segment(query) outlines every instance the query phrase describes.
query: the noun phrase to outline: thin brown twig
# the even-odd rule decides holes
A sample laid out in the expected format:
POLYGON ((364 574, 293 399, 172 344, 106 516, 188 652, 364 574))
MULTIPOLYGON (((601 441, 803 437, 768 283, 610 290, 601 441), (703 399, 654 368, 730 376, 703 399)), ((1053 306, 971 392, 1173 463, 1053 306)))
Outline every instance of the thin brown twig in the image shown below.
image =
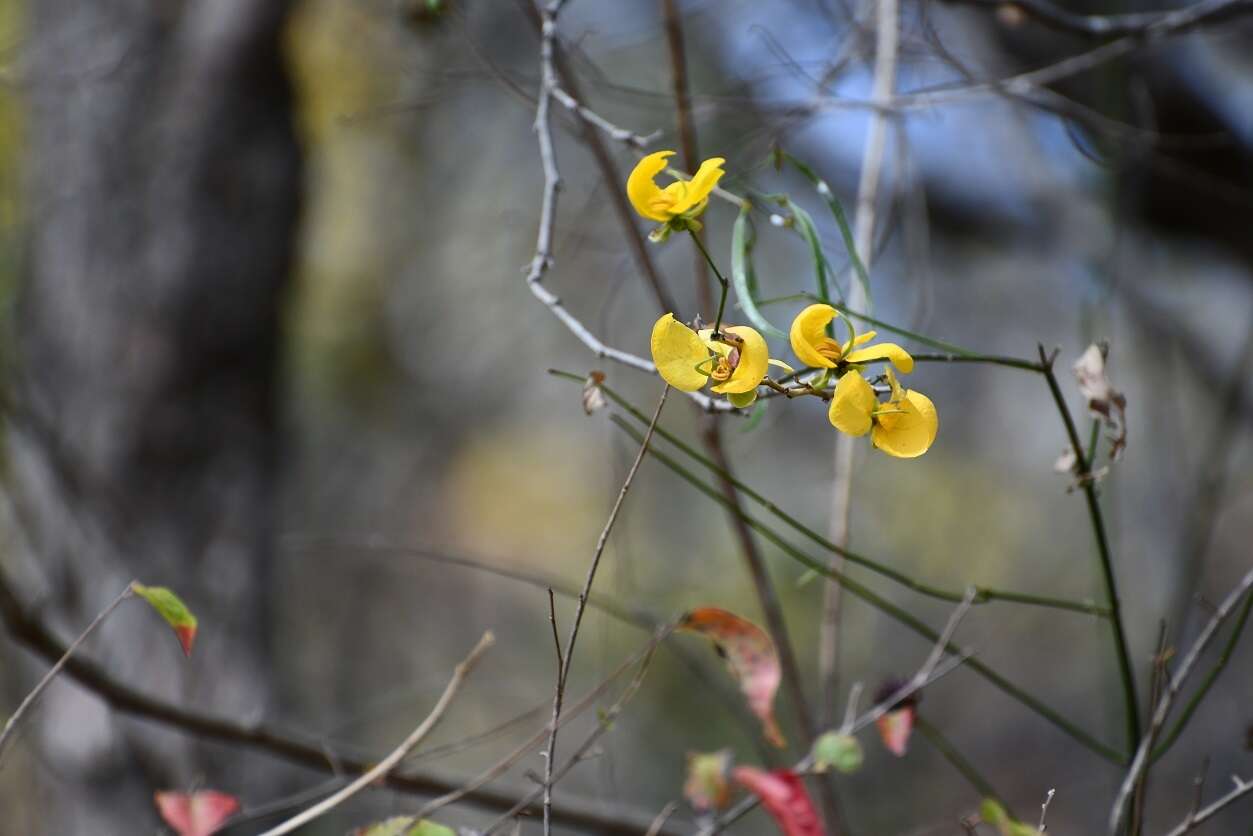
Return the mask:
POLYGON ((1120 788, 1109 817, 1109 831, 1112 836, 1117 834, 1123 818, 1127 800, 1141 774, 1148 766, 1150 753, 1174 701, 1203 652, 1216 635, 1219 628, 1243 597, 1253 589, 1253 570, 1250 570, 1220 604, 1168 682, 1162 694, 1147 733, 1143 737, 1120 788))
MULTIPOLYGON (((551 731, 550 725, 546 724, 531 737, 495 763, 464 783, 454 791, 445 794, 426 803, 409 818, 415 822, 431 815, 440 809, 459 800, 505 773, 530 751, 546 741, 551 731)), ((654 638, 641 650, 624 661, 596 686, 564 710, 560 722, 563 727, 599 699, 624 672, 650 655, 656 646, 658 632, 654 630, 654 638)))
MULTIPOLYGON (((639 450, 626 476, 596 543, 583 587, 578 597, 573 620, 563 651, 558 641, 558 665, 551 726, 544 756, 543 815, 545 836, 551 833, 551 796, 553 776, 553 762, 565 692, 582 621, 604 550, 624 502, 644 459, 671 387, 667 384, 663 389, 639 450)), ((554 637, 556 638, 555 617, 554 613, 554 637)))
POLYGON ((485 829, 481 836, 489 836, 510 820, 522 813, 574 768, 585 760, 588 753, 595 744, 611 727, 625 706, 639 690, 649 669, 655 648, 674 630, 674 625, 670 624, 658 630, 654 636, 636 674, 615 702, 600 715, 596 726, 559 770, 548 779, 541 781, 543 785, 526 795, 485 829))
MULTIPOLYGON (((321 741, 311 741, 260 724, 247 724, 193 710, 152 697, 111 676, 96 665, 76 655, 67 658, 63 671, 118 712, 141 717, 201 738, 250 748, 304 767, 336 775, 361 775, 371 768, 376 760, 334 756, 321 741)), ((11 637, 51 662, 65 656, 66 647, 39 618, 28 612, 17 598, 7 579, 0 573, 0 614, 11 637)), ((638 836, 650 822, 625 808, 607 809, 604 803, 567 799, 554 807, 554 816, 568 826, 614 836, 638 836)), ((462 788, 462 780, 433 772, 400 774, 394 771, 383 778, 382 785, 393 790, 422 796, 441 795, 462 788)), ((492 809, 509 809, 517 799, 511 792, 479 788, 465 794, 466 801, 492 809)))
POLYGON ((384 777, 402 761, 406 755, 423 741, 442 719, 466 678, 482 656, 495 642, 493 634, 489 631, 483 634, 479 641, 462 662, 457 665, 447 685, 429 714, 397 747, 375 766, 368 770, 347 786, 320 802, 264 832, 261 836, 283 836, 323 816, 372 784, 384 777))
MULTIPOLYGON (((1030 18, 1052 29, 1089 38, 1105 38, 1141 35, 1159 25, 1168 12, 1138 12, 1104 15, 1092 15, 1075 13, 1045 0, 944 0, 950 5, 970 5, 995 9, 1015 9, 1030 18)), ((1209 17, 1210 21, 1229 18, 1241 14, 1253 12, 1253 3, 1242 1, 1230 5, 1209 17)))
POLYGON ((57 661, 46 673, 22 701, 0 731, 0 758, 2 758, 7 744, 16 732, 18 724, 27 711, 32 707, 52 681, 67 664, 71 656, 81 645, 114 610, 134 594, 133 581, 101 611, 65 651, 57 661))
POLYGON ((1167 833, 1166 836, 1183 836, 1188 833, 1207 820, 1247 795, 1253 794, 1253 780, 1244 780, 1233 774, 1232 779, 1235 786, 1228 793, 1198 811, 1190 812, 1185 821, 1167 833))

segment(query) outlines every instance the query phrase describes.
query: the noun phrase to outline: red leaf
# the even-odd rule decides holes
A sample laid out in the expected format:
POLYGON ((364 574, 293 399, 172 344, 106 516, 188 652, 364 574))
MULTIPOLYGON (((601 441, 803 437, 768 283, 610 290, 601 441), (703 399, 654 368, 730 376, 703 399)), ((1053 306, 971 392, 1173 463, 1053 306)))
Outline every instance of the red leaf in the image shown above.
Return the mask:
POLYGON ((179 836, 209 836, 218 830, 240 807, 239 801, 234 797, 211 789, 190 793, 168 791, 155 793, 155 802, 161 817, 179 836))
POLYGON ((875 722, 885 747, 897 757, 902 757, 906 752, 908 742, 914 723, 914 707, 910 705, 887 712, 875 722))
POLYGON ((679 628, 701 633, 712 640, 727 661, 733 674, 738 680, 752 712, 762 720, 765 737, 775 746, 784 747, 785 741, 773 716, 773 702, 781 680, 781 670, 776 648, 768 635, 754 624, 730 612, 715 607, 702 607, 689 612, 680 623, 679 628))
POLYGON ((737 767, 732 772, 733 779, 758 797, 763 806, 776 822, 783 836, 825 836, 825 830, 800 777, 790 770, 782 769, 768 772, 754 767, 737 767))

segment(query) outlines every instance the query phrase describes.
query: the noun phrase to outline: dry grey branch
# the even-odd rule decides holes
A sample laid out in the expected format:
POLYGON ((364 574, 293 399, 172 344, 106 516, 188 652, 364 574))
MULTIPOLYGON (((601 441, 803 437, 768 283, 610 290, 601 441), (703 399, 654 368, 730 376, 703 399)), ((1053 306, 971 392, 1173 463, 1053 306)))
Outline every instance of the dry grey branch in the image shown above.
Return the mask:
MULTIPOLYGON (((662 392, 638 452, 627 474, 596 544, 583 587, 578 597, 573 622, 563 651, 559 642, 557 646, 558 668, 549 738, 544 755, 545 764, 543 794, 544 830, 546 836, 551 832, 551 794, 553 775, 553 761, 566 685, 582 620, 600 562, 609 537, 626 497, 648 449, 670 388, 667 384, 662 392)), ((555 613, 553 619, 555 640, 556 638, 555 613)))
POLYGON ((283 836, 324 815, 375 782, 383 778, 405 758, 407 754, 423 741, 440 721, 468 675, 481 657, 496 641, 489 630, 481 638, 465 659, 457 665, 445 689, 429 714, 413 731, 410 735, 380 762, 341 790, 297 815, 264 832, 261 836, 283 836))
POLYGON ((51 682, 64 667, 73 653, 120 604, 133 595, 133 585, 128 583, 124 590, 92 620, 86 628, 65 651, 58 661, 46 673, 32 690, 22 701, 7 721, 0 735, 0 758, 2 758, 8 742, 16 732, 18 724, 23 716, 38 699, 51 682))
MULTIPOLYGON (((1143 738, 1119 790, 1109 817, 1109 833, 1114 836, 1121 825, 1127 801, 1142 773, 1148 768, 1151 752, 1175 699, 1181 690, 1203 652, 1239 602, 1253 587, 1253 570, 1250 570, 1220 604, 1169 681, 1160 698, 1147 734, 1143 738)), ((1237 787, 1237 792, 1248 791, 1242 787, 1237 787)))

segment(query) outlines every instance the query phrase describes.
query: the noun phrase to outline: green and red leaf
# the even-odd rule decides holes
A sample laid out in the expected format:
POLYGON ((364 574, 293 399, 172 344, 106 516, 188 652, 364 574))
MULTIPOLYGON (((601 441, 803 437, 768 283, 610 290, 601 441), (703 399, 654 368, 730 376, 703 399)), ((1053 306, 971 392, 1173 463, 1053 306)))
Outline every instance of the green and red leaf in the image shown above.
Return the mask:
POLYGON ((679 629, 700 633, 713 641, 718 651, 727 661, 732 673, 737 679, 752 711, 762 721, 765 738, 775 746, 782 747, 786 744, 773 715, 773 702, 781 681, 781 668, 776 648, 767 633, 751 622, 728 611, 713 607, 702 607, 687 613, 679 624, 679 629))
POLYGON ((158 614, 162 616, 174 631, 185 654, 190 656, 198 627, 196 618, 178 596, 168 588, 146 586, 138 582, 133 582, 131 588, 134 593, 149 603, 158 614))
POLYGON ((800 776, 790 770, 782 769, 768 772, 754 767, 737 767, 732 772, 733 779, 755 795, 777 824, 782 836, 825 836, 825 829, 800 776))
POLYGON ((162 819, 180 836, 210 836, 223 826, 227 820, 241 809, 239 802, 234 796, 212 790, 202 790, 191 793, 168 791, 155 793, 155 804, 162 819))
POLYGON ((726 805, 730 797, 729 772, 733 758, 730 749, 725 749, 710 753, 689 753, 687 757, 687 776, 684 788, 684 796, 695 810, 702 813, 712 810, 720 809, 726 805))

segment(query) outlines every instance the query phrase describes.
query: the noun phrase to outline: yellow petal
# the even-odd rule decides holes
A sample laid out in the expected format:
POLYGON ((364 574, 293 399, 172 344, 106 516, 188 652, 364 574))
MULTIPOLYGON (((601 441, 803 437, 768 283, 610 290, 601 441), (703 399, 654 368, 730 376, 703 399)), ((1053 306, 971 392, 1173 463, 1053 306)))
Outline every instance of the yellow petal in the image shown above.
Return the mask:
POLYGON ((764 338, 753 328, 746 326, 732 326, 724 329, 743 340, 739 348, 739 360, 729 380, 710 388, 713 392, 732 394, 746 393, 757 389, 768 368, 769 355, 768 346, 764 338))
POLYGON ((629 176, 627 183, 628 196, 636 211, 645 218, 663 223, 670 219, 671 214, 664 214, 653 206, 663 193, 654 181, 655 176, 666 168, 666 159, 674 154, 674 151, 659 151, 648 155, 641 159, 629 176))
POLYGON ((826 327, 839 313, 832 306, 821 303, 808 306, 802 310, 793 321, 789 335, 791 346, 797 357, 808 366, 818 368, 835 368, 835 362, 819 354, 816 347, 827 338, 826 327))
POLYGON ((878 404, 873 390, 869 383, 856 371, 849 371, 841 377, 836 386, 829 410, 829 419, 833 426, 847 434, 860 437, 872 428, 872 412, 878 404))
POLYGON ((720 168, 725 162, 724 158, 716 157, 708 159, 703 162, 691 181, 686 183, 686 189, 682 198, 671 208, 675 215, 687 213, 699 214, 713 189, 725 172, 720 168))
POLYGON ((650 342, 653 361, 661 377, 672 386, 682 391, 689 392, 698 390, 707 383, 708 375, 695 368, 709 358, 709 352, 696 332, 674 319, 673 314, 668 313, 657 320, 653 328, 650 342))
POLYGON ((872 432, 872 443, 878 448, 895 457, 910 458, 920 456, 928 450, 935 438, 938 430, 938 415, 931 400, 919 392, 911 390, 905 392, 905 399, 885 406, 885 411, 876 416, 876 423, 872 432))
POLYGON ((857 349, 847 354, 845 358, 848 362, 858 363, 887 360, 897 367, 902 373, 910 373, 915 365, 912 356, 899 345, 892 343, 879 343, 863 348, 857 349))
POLYGON ((845 344, 844 349, 846 352, 851 349, 871 341, 877 336, 877 331, 871 330, 859 335, 855 335, 845 344))
POLYGON ((796 370, 784 362, 774 358, 770 358, 768 361, 768 365, 779 368, 790 374, 794 374, 796 370))

